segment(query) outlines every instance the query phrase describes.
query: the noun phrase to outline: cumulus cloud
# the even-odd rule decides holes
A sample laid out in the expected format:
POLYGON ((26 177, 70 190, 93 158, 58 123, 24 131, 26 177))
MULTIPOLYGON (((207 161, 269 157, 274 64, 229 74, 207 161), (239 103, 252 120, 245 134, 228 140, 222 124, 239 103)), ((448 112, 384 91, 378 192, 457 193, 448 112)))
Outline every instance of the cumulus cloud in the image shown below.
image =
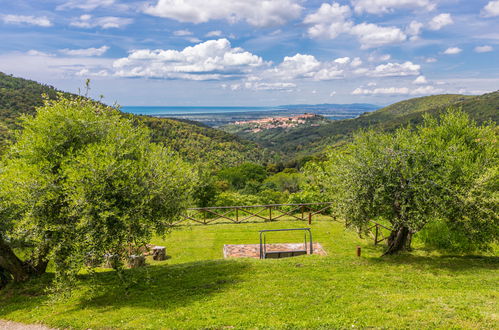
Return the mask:
POLYGON ((76 9, 81 9, 86 11, 90 11, 95 9, 99 7, 108 7, 114 4, 116 0, 70 0, 56 7, 57 10, 76 9))
POLYGON ((348 57, 341 57, 343 58, 338 58, 334 60, 335 63, 344 64, 348 63, 350 62, 350 58, 348 57))
POLYGON ((482 45, 484 46, 478 46, 474 48, 474 51, 478 53, 482 53, 489 52, 493 51, 493 49, 492 47, 487 45, 482 45))
POLYGON ((110 48, 107 46, 103 46, 99 48, 74 49, 61 49, 60 52, 67 55, 74 56, 100 56, 107 52, 110 48))
POLYGON ((334 2, 331 4, 323 3, 319 9, 314 13, 307 15, 304 20, 304 23, 313 25, 308 30, 309 36, 313 38, 322 37, 333 39, 337 37, 338 35, 349 31, 349 29, 353 26, 353 22, 347 20, 351 15, 351 11, 349 6, 343 6, 334 2))
POLYGON ((426 78, 427 77, 420 75, 422 76, 418 76, 413 82, 415 84, 427 84, 428 82, 426 78))
POLYGON ((150 15, 173 19, 181 22, 198 23, 203 23, 212 20, 223 19, 233 23, 242 20, 254 26, 263 27, 281 25, 300 16, 302 8, 297 0, 276 0, 272 1, 264 0, 255 0, 251 1, 243 0, 160 0, 154 5, 145 7, 144 12, 150 15))
POLYGON ((436 8, 436 5, 430 0, 351 0, 352 4, 354 8, 357 13, 361 13, 366 12, 372 14, 380 14, 392 12, 397 9, 422 9, 430 11, 436 8))
POLYGON ((367 74, 370 76, 375 77, 385 77, 406 76, 419 75, 421 66, 413 63, 409 61, 402 63, 393 63, 381 64, 377 66, 371 71, 367 74))
POLYGON ((36 16, 14 15, 10 14, 8 15, 1 15, 1 18, 4 23, 9 24, 25 24, 38 26, 43 27, 49 27, 53 25, 51 21, 45 16, 36 17, 36 16))
POLYGON ((100 17, 93 18, 92 15, 85 14, 80 16, 80 17, 73 20, 69 25, 72 26, 82 28, 92 28, 99 27, 103 29, 120 28, 128 25, 132 23, 134 19, 128 18, 110 16, 100 17))
POLYGON ((312 55, 295 54, 297 55, 290 57, 285 57, 283 61, 276 67, 264 73, 267 76, 285 80, 291 80, 299 78, 308 78, 319 81, 322 80, 330 80, 342 78, 344 75, 344 68, 341 67, 347 64, 347 62, 345 58, 338 59, 341 61, 321 62, 319 61, 312 55))
POLYGON ((444 91, 441 89, 437 89, 432 86, 424 86, 413 89, 410 89, 406 87, 391 87, 368 89, 362 88, 360 87, 351 92, 352 95, 428 95, 441 93, 444 91))
POLYGON ((404 41, 407 37, 398 27, 384 27, 373 24, 363 23, 355 25, 353 21, 349 19, 351 15, 351 10, 349 6, 344 5, 334 2, 331 4, 323 3, 319 9, 315 12, 306 16, 303 22, 312 26, 307 29, 308 35, 312 38, 324 38, 335 39, 339 34, 347 33, 356 36, 361 44, 361 48, 366 49, 404 41))
POLYGON ((423 25, 421 22, 415 21, 411 21, 411 22, 408 27, 407 27, 405 32, 410 36, 411 36, 411 40, 416 40, 418 39, 422 29, 423 25))
POLYGON ((365 49, 377 47, 389 44, 398 43, 406 40, 407 36, 397 27, 384 27, 373 24, 367 23, 362 23, 357 25, 356 25, 351 29, 351 33, 357 36, 361 44, 361 48, 365 49))
POLYGON ((458 54, 463 51, 462 50, 462 49, 458 47, 449 47, 451 48, 447 48, 443 53, 443 54, 450 55, 458 54))
POLYGON ((429 29, 434 30, 439 30, 445 26, 449 25, 454 23, 452 18, 450 14, 446 13, 444 13, 436 16, 428 23, 429 29))
POLYGON ((483 8, 482 13, 485 17, 492 17, 499 16, 499 0, 492 0, 494 1, 489 1, 487 5, 483 8))
POLYGON ((184 48, 182 51, 172 50, 153 50, 145 49, 132 51, 127 57, 116 60, 112 65, 116 70, 116 75, 126 77, 150 77, 170 79, 209 80, 215 80, 227 78, 244 76, 253 70, 266 64, 261 57, 255 55, 240 48, 232 48, 230 42, 226 39, 219 39, 217 40, 210 40, 194 46, 184 48))

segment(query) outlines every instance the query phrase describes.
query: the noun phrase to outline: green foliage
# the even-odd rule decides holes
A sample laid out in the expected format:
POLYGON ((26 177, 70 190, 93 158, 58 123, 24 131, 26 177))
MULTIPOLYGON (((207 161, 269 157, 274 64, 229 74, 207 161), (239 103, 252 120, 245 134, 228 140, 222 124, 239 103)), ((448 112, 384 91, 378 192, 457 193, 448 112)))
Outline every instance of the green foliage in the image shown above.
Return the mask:
POLYGON ((234 191, 227 191, 221 193, 217 196, 216 205, 214 206, 237 206, 256 205, 260 203, 259 197, 254 195, 244 194, 234 191))
MULTIPOLYGON (((36 117, 26 116, 22 117, 22 127, 4 162, 4 167, 0 176, 0 189, 2 208, 12 212, 1 219, 9 225, 2 226, 0 235, 24 243, 35 257, 53 261, 59 283, 70 281, 89 258, 100 258, 106 254, 115 255, 120 262, 125 259, 127 248, 141 247, 151 240, 153 233, 162 234, 166 232, 168 224, 175 220, 187 205, 195 178, 194 171, 173 152, 163 147, 151 143, 149 129, 123 118, 120 112, 84 98, 63 98, 57 101, 47 101, 43 107, 38 108, 36 117)), ((115 266, 118 270, 123 264, 119 262, 115 266)))
POLYGON ((255 182, 260 184, 267 176, 266 168, 260 165, 253 163, 246 162, 240 165, 223 169, 219 171, 217 175, 221 180, 225 180, 230 184, 232 188, 237 190, 245 188, 249 184, 253 186, 255 182))
POLYGON ((289 169, 285 169, 284 171, 271 176, 266 179, 263 184, 264 187, 278 191, 283 192, 295 193, 298 192, 303 181, 303 175, 295 170, 290 172, 289 169))
POLYGON ((464 112, 450 111, 439 118, 425 117, 425 123, 414 130, 402 128, 393 133, 378 133, 372 130, 355 135, 353 143, 344 148, 331 151, 329 160, 325 165, 330 175, 329 186, 329 194, 338 205, 337 210, 346 221, 364 230, 369 226, 369 219, 381 218, 389 222, 394 229, 394 233, 405 228, 411 233, 419 232, 428 222, 443 221, 450 231, 460 232, 459 236, 466 236, 468 241, 465 245, 471 249, 486 248, 499 237, 499 225, 497 213, 497 173, 498 165, 497 130, 495 125, 479 126, 468 118, 464 112))
POLYGON ((157 118, 145 116, 132 116, 138 118, 151 129, 153 142, 164 144, 177 151, 187 160, 192 163, 202 163, 204 168, 218 169, 229 166, 234 166, 247 162, 261 163, 272 160, 278 157, 276 153, 259 147, 256 143, 242 140, 236 136, 204 125, 199 123, 189 121, 164 118, 157 118))
POLYGON ((293 129, 265 130, 254 133, 250 131, 229 129, 227 130, 243 138, 259 143, 268 148, 285 153, 285 160, 298 158, 313 154, 322 153, 328 146, 345 143, 350 140, 355 132, 361 129, 371 128, 380 131, 391 132, 408 124, 413 125, 423 123, 423 114, 438 115, 444 113, 448 107, 460 108, 480 124, 489 120, 499 122, 499 91, 479 96, 471 96, 447 94, 422 97, 405 100, 375 111, 366 113, 354 119, 350 119, 330 121, 317 126, 299 126, 293 129))
MULTIPOLYGON (((251 142, 242 140, 236 136, 192 121, 121 114, 131 120, 140 120, 151 129, 152 138, 153 142, 162 144, 177 152, 186 160, 192 163, 200 163, 207 167, 219 169, 223 167, 236 165, 248 161, 263 163, 279 159, 279 153, 262 148, 251 142)), ((59 92, 53 87, 40 84, 34 81, 14 77, 0 73, 0 154, 5 150, 6 146, 13 138, 13 131, 20 129, 19 118, 22 114, 34 115, 36 107, 43 105, 42 93, 50 99, 56 99, 59 92)), ((72 94, 64 93, 67 98, 72 94)))

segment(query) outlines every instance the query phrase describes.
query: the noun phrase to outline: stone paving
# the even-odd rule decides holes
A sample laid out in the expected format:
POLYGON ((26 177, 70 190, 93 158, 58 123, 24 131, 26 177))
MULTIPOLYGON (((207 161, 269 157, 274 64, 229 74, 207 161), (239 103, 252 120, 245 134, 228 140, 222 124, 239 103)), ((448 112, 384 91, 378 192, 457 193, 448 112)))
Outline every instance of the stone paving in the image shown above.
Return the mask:
MULTIPOLYGON (((241 244, 237 245, 233 244, 225 244, 223 250, 224 258, 259 258, 260 252, 260 244, 241 244)), ((275 251, 293 251, 304 250, 304 243, 284 243, 280 244, 266 244, 266 251, 270 252, 275 251)), ((313 254, 322 255, 326 255, 327 253, 323 248, 320 243, 313 243, 313 254)), ((307 252, 309 255, 309 244, 307 244, 307 252)))

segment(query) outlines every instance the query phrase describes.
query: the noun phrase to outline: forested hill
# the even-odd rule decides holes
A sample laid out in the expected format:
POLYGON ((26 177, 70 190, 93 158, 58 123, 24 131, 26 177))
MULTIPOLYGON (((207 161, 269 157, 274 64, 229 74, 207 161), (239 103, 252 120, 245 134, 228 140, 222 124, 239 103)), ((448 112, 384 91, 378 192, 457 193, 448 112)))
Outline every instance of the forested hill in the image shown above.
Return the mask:
POLYGON ((319 153, 323 151, 325 147, 336 144, 349 138, 357 130, 369 127, 385 131, 391 131, 403 125, 421 123, 424 113, 433 114, 441 113, 450 107, 460 108, 478 122, 483 122, 488 120, 499 121, 499 91, 478 96, 470 96, 451 94, 421 97, 399 102, 376 111, 364 113, 357 118, 333 121, 317 126, 302 126, 287 130, 282 130, 277 134, 271 130, 255 132, 241 131, 236 134, 248 139, 283 152, 289 157, 299 157, 319 153), (272 140, 269 144, 269 136, 272 136, 272 140))
MULTIPOLYGON (((271 160, 275 152, 270 152, 258 146, 253 142, 245 141, 234 135, 211 128, 199 123, 181 120, 157 118, 124 114, 124 115, 143 121, 152 131, 152 137, 155 142, 163 143, 178 151, 189 161, 199 161, 216 167, 220 165, 229 166, 248 161, 261 162, 271 160)), ((36 107, 43 104, 42 94, 46 94, 51 99, 56 98, 59 91, 53 87, 33 81, 15 77, 0 72, 0 153, 4 151, 7 141, 12 138, 14 130, 19 129, 18 119, 21 114, 34 114, 36 107)))

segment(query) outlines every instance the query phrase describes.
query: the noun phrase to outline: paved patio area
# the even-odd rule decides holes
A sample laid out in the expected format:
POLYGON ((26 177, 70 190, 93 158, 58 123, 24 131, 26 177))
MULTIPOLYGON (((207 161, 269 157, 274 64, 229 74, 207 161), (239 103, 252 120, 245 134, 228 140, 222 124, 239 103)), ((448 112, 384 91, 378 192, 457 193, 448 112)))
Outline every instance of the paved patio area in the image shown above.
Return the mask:
MULTIPOLYGON (((260 250, 260 244, 225 244, 223 250, 224 258, 259 258, 260 250)), ((277 251, 293 251, 304 250, 304 243, 283 243, 279 244, 266 244, 266 249, 268 252, 277 251)), ((327 254, 323 248, 320 243, 313 243, 313 254, 323 255, 327 254)), ((309 248, 309 244, 307 244, 307 251, 309 248)))

